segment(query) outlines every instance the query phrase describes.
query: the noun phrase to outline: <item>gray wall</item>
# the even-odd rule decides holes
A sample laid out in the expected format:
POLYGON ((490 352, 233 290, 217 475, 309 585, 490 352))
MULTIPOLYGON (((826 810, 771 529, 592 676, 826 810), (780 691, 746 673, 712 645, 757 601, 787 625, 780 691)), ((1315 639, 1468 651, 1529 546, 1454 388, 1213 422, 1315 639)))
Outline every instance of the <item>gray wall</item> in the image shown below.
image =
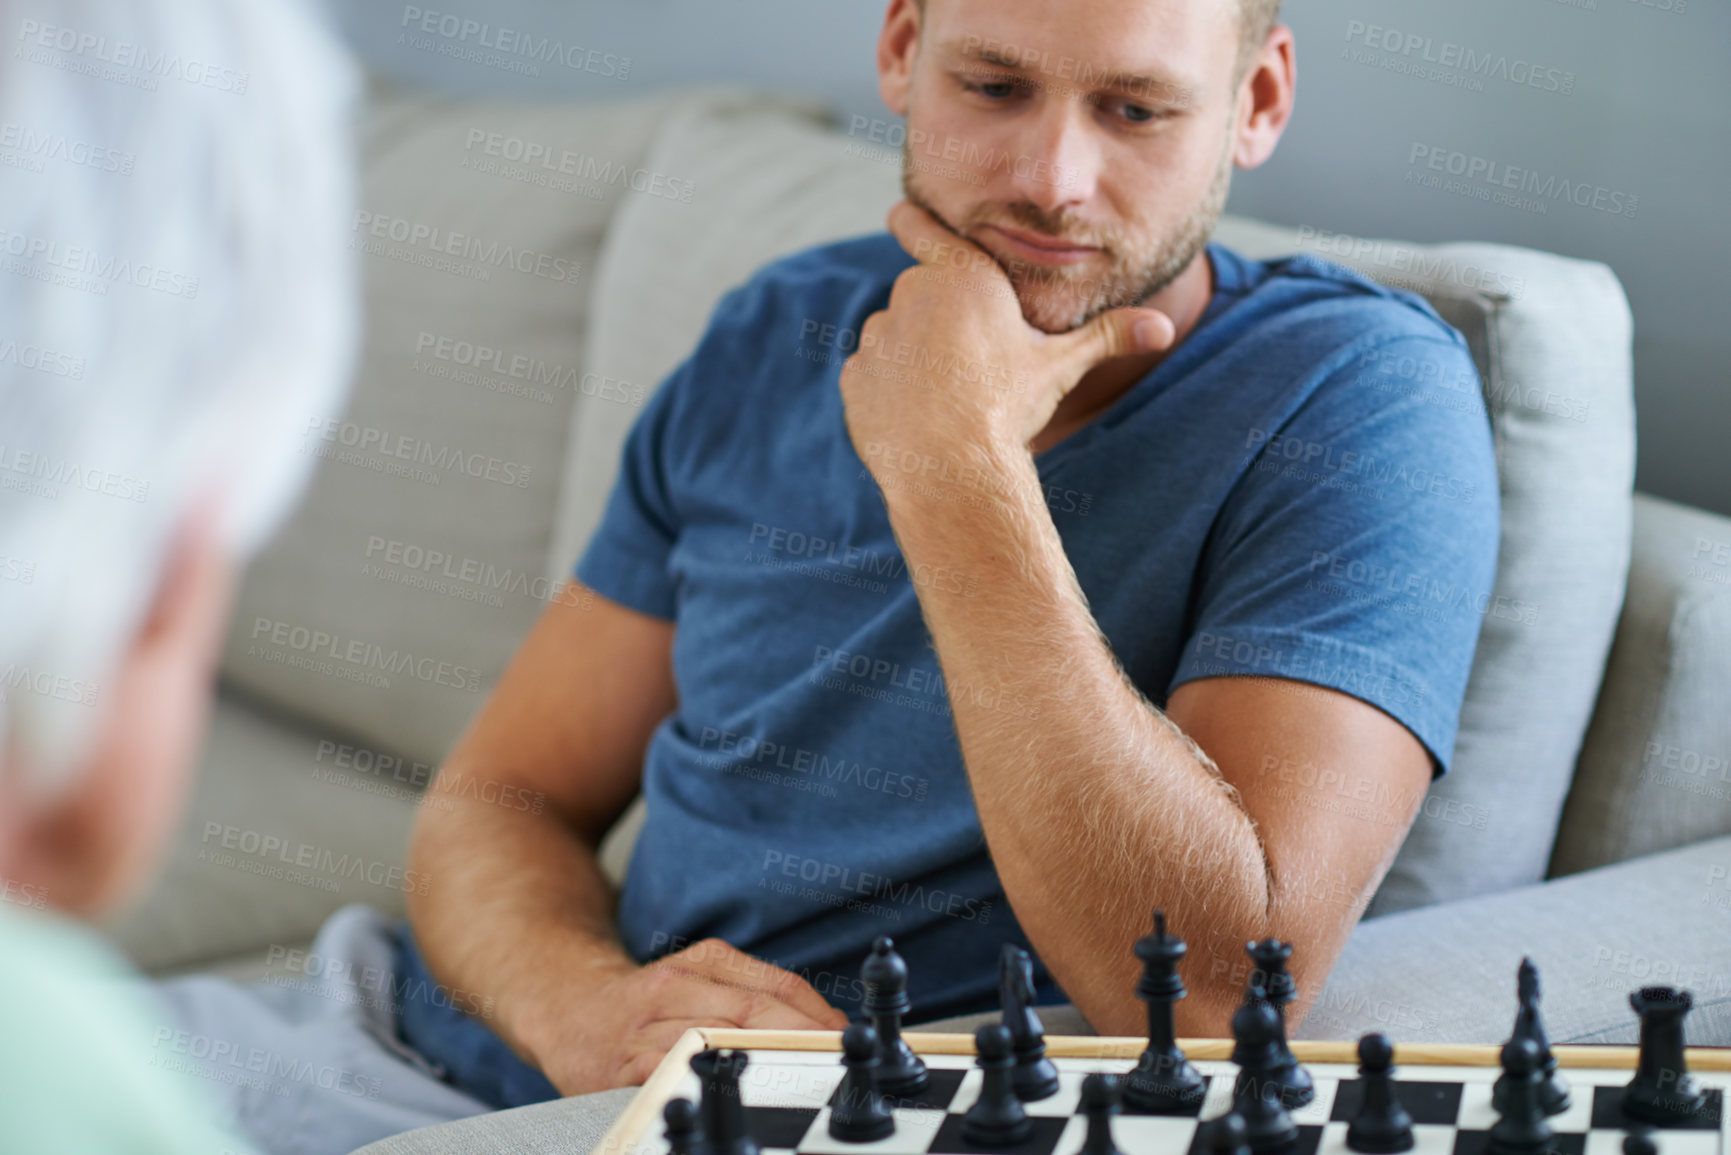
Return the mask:
MULTIPOLYGON (((1731 514, 1731 476, 1724 445, 1731 428, 1731 323, 1716 281, 1731 250, 1731 227, 1723 210, 1731 177, 1731 78, 1722 58, 1731 46, 1731 4, 1718 0, 1288 0, 1285 17, 1299 36, 1299 112, 1272 162, 1236 180, 1229 211, 1295 225, 1411 240, 1479 239, 1522 245, 1609 263, 1624 283, 1635 313, 1640 488, 1731 514), (1529 170, 1538 184, 1592 189, 1600 207, 1528 195, 1543 206, 1495 203, 1407 180, 1427 172, 1421 147, 1529 170), (1465 50, 1496 72, 1538 67, 1538 87, 1453 67, 1441 79, 1414 72, 1465 50), (1401 34, 1396 40, 1367 45, 1371 24, 1401 34)), ((880 115, 871 54, 883 0, 493 0, 433 0, 421 5, 342 0, 338 17, 369 64, 382 75, 452 93, 608 100, 676 85, 724 81, 823 94, 844 114, 880 115), (584 68, 544 64, 536 77, 428 50, 456 42, 403 28, 411 7, 552 37, 597 53, 584 68)))

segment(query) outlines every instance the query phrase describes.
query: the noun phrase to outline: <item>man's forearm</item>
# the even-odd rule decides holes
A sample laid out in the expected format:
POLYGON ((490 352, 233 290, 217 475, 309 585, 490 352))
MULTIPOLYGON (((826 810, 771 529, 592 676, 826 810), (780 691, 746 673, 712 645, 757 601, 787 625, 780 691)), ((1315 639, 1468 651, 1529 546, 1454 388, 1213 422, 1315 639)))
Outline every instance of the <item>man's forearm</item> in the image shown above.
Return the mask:
POLYGON ((428 966, 444 985, 494 999, 494 1012, 487 1024, 527 1060, 536 1060, 536 1029, 558 988, 594 982, 635 965, 618 942, 611 925, 615 898, 593 851, 550 810, 537 814, 489 803, 476 795, 441 791, 435 781, 416 827, 410 855, 412 867, 430 877, 426 893, 410 895, 409 908, 428 966))
MULTIPOLYGON (((885 487, 891 520, 910 572, 943 566, 974 579, 965 591, 919 586, 922 607, 948 685, 962 751, 986 840, 1016 917, 1064 990, 1099 1031, 1137 1034, 1142 1010, 1132 994, 1138 969, 1129 944, 1149 930, 1150 909, 1158 901, 1190 939, 1195 955, 1242 960, 1244 941, 1265 933, 1270 890, 1266 861, 1252 822, 1207 757, 1128 682, 1092 618, 1048 513, 1032 458, 1007 453, 987 472, 992 499, 971 504, 885 487)), ((1209 968, 1191 968, 1191 998, 1180 1004, 1180 1031, 1221 1034, 1236 993, 1209 968)))

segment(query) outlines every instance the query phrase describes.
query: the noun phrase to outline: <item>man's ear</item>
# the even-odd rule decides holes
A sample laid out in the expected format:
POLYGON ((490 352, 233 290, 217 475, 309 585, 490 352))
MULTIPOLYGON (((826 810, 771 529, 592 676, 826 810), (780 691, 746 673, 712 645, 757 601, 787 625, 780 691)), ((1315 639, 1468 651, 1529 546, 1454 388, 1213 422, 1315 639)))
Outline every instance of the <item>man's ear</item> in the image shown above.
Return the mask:
POLYGON ((1233 161, 1241 169, 1257 168, 1271 156, 1292 114, 1295 100, 1296 68, 1294 35, 1288 26, 1277 24, 1270 32, 1262 48, 1247 69, 1238 94, 1238 122, 1234 128, 1233 161))
POLYGON ((877 59, 880 95, 887 107, 898 116, 906 116, 914 66, 918 50, 922 19, 916 0, 890 0, 878 44, 877 59))
MULTIPOLYGON (((189 510, 171 541, 151 604, 102 693, 104 712, 91 723, 100 728, 88 758, 61 792, 37 804, 8 789, 0 803, 26 810, 7 825, 0 863, 8 877, 33 884, 51 904, 69 914, 90 917, 121 904, 149 879, 164 840, 177 824, 194 755, 208 719, 214 668, 232 600, 236 569, 220 540, 215 493, 189 510)), ((17 765, 0 766, 0 783, 15 788, 17 765)), ((10 758, 19 756, 15 746, 2 753, 10 758)))

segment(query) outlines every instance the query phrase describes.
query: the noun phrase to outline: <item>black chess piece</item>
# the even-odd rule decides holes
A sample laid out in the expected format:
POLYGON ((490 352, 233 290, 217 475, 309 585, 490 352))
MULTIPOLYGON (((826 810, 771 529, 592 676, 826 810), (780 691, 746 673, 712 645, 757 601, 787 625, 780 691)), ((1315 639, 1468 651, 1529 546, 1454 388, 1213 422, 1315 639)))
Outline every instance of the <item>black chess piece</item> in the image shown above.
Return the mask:
POLYGON ((1085 1076, 1081 1087, 1080 1108, 1086 1119, 1086 1132, 1080 1155, 1121 1155, 1112 1136, 1111 1117, 1119 1111, 1120 1085, 1116 1075, 1095 1072, 1085 1076))
POLYGON ((1544 1080, 1538 1046, 1531 1038, 1516 1037, 1505 1043, 1500 1054, 1502 1068, 1507 1081, 1499 1118, 1488 1133, 1488 1150, 1494 1155, 1540 1155, 1551 1147, 1554 1135, 1543 1106, 1542 1087, 1544 1080))
POLYGON ((1706 1094, 1686 1067, 1684 1020, 1693 1005, 1691 992, 1666 986, 1649 986, 1630 994, 1630 1003, 1641 1019, 1637 1072, 1622 1094, 1621 1107, 1627 1115, 1654 1124, 1681 1123, 1692 1119, 1705 1104, 1706 1094))
POLYGON ((901 1022, 912 1006, 907 994, 908 971, 904 959, 893 950, 893 941, 887 935, 874 938, 871 952, 861 969, 861 981, 864 988, 863 1010, 869 1015, 878 1037, 879 1068, 877 1074, 878 1087, 882 1093, 899 1098, 915 1096, 928 1086, 930 1078, 926 1065, 901 1036, 901 1022))
MULTIPOLYGON (((1551 1049, 1539 1009, 1540 991, 1537 968, 1529 958, 1523 958, 1518 971, 1518 1010, 1510 1038, 1531 1038, 1540 1050, 1540 1068, 1544 1078, 1541 1088, 1541 1102, 1547 1115, 1555 1115, 1567 1110, 1570 1103, 1570 1091, 1567 1083, 1559 1072, 1558 1063, 1551 1049)), ((1492 1089, 1492 1105, 1501 1112, 1507 1077, 1499 1077, 1492 1089)))
POLYGON ((670 1155, 692 1155, 701 1142, 702 1137, 698 1122, 698 1108, 689 1098, 675 1097, 668 1101, 664 1108, 665 1133, 670 1155))
POLYGON ((1205 1148, 1211 1155, 1253 1155, 1248 1142, 1245 1121, 1236 1111, 1229 1111, 1204 1124, 1207 1130, 1205 1148))
POLYGON ((1248 1144, 1257 1155, 1280 1150, 1297 1141, 1298 1128, 1284 1104, 1284 1085, 1276 1078, 1281 1060, 1279 1042, 1281 1031, 1278 1014, 1266 998, 1258 996, 1247 1000, 1234 1014, 1232 1024, 1235 1043, 1231 1059, 1240 1068, 1234 1088, 1233 1109, 1243 1119, 1248 1144))
POLYGON ((1042 1023, 1033 1009, 1034 987, 1031 957, 1027 951, 1007 942, 1001 947, 999 977, 1003 1024, 1010 1032, 1015 1063, 1012 1074, 1012 1084, 1018 1098, 1024 1101, 1040 1100, 1057 1093, 1060 1084, 1056 1067, 1046 1055, 1042 1023))
POLYGON ((976 1030, 976 1064, 983 1074, 979 1098, 966 1112, 962 1125, 962 1137, 967 1143, 988 1147, 1007 1147, 1025 1141, 1032 1133, 1032 1125, 1014 1091, 1011 1080, 1014 1062, 1009 1031, 1000 1024, 986 1024, 976 1030))
POLYGON ((1393 1046, 1385 1035, 1373 1032, 1362 1036, 1358 1043, 1359 1075, 1362 1097, 1358 1111, 1349 1124, 1345 1142, 1351 1150, 1372 1155, 1385 1155, 1410 1150, 1415 1144, 1412 1118, 1399 1101, 1393 1083, 1393 1046))
POLYGON ((866 1143, 889 1137, 895 1130, 892 1112, 884 1102, 877 1084, 877 1072, 881 1061, 877 1052, 877 1035, 871 1026, 856 1023, 846 1028, 842 1035, 843 1065, 847 1068, 831 1110, 828 1130, 832 1138, 848 1143, 866 1143))
POLYGON ((1176 1043, 1173 1007, 1187 992, 1176 968, 1188 950, 1185 941, 1167 933, 1164 912, 1157 909, 1153 913, 1154 932, 1136 941, 1134 949, 1144 968, 1135 992, 1147 1006, 1148 1044, 1137 1064, 1123 1079, 1123 1098, 1135 1108, 1152 1111, 1181 1111, 1199 1107, 1207 1084, 1176 1043))
POLYGON ((1261 986, 1267 999, 1276 1011, 1280 1027, 1278 1037, 1279 1061, 1274 1078, 1282 1087, 1283 1104, 1289 1109, 1296 1109, 1314 1101, 1315 1089, 1311 1075, 1296 1059, 1287 1041, 1285 1007, 1296 998, 1296 985, 1287 968, 1293 948, 1290 943, 1270 938, 1248 943, 1246 949, 1255 966, 1249 988, 1261 986))
POLYGON ((704 1155, 759 1155, 758 1145, 750 1136, 740 1095, 739 1078, 750 1060, 746 1051, 709 1048, 692 1057, 689 1064, 700 1079, 701 1091, 700 1111, 703 1140, 699 1146, 704 1155))
POLYGON ((1623 1140, 1622 1147, 1623 1155, 1658 1155, 1658 1146, 1648 1128, 1637 1126, 1630 1129, 1623 1140))

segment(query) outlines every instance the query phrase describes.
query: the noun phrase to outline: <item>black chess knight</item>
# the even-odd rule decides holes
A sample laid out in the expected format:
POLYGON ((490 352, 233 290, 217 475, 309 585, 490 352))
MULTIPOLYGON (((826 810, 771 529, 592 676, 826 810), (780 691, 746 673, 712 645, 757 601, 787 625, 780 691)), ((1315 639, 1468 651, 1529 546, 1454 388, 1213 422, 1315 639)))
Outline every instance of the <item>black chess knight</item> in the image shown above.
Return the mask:
POLYGON ((1018 1098, 1024 1101, 1040 1100, 1056 1094, 1060 1086, 1056 1067, 1045 1055, 1043 1027, 1033 1007, 1034 991, 1032 960, 1028 952, 1008 942, 1001 949, 999 977, 1003 1024, 1010 1033, 1015 1063, 1012 1073, 1012 1084, 1018 1098))

